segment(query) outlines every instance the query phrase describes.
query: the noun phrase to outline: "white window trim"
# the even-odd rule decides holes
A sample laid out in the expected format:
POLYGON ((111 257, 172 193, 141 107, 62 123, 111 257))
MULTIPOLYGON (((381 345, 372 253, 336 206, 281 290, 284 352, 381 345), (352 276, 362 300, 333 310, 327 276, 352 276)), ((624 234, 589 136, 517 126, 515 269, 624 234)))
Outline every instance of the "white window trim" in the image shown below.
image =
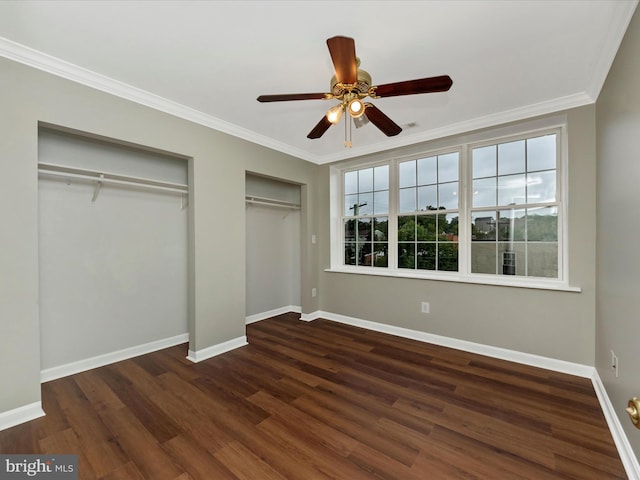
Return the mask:
POLYGON ((568 218, 567 214, 568 194, 568 148, 566 116, 560 116, 529 122, 513 127, 502 128, 483 134, 465 135, 457 142, 453 142, 448 148, 442 145, 435 148, 383 159, 379 155, 375 160, 330 167, 330 214, 331 266, 324 271, 385 277, 393 277, 525 288, 580 292, 581 288, 568 284, 568 218), (466 201, 471 188, 471 149, 483 144, 502 143, 515 139, 530 138, 543 133, 556 133, 558 138, 556 176, 557 188, 560 192, 558 213, 561 233, 558 239, 558 279, 548 279, 539 277, 509 276, 494 274, 481 274, 467 273, 471 250, 470 232, 467 223, 471 208, 466 201), (397 226, 395 220, 397 216, 397 164, 400 162, 454 151, 460 151, 460 229, 459 233, 460 245, 459 272, 453 272, 401 269, 397 269, 397 226), (389 267, 344 266, 343 223, 342 215, 343 191, 343 172, 376 166, 389 163, 389 251, 389 267))

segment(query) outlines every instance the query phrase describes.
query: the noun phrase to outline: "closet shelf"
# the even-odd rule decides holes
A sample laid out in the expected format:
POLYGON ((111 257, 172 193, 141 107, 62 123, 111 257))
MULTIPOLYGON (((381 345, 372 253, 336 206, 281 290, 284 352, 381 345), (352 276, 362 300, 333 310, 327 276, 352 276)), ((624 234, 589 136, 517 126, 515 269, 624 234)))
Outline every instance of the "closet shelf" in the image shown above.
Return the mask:
POLYGON ((254 196, 246 196, 245 199, 247 204, 253 204, 271 206, 281 208, 291 209, 298 210, 301 208, 301 204, 274 199, 267 198, 254 196))
POLYGON ((101 186, 108 183, 171 192, 179 193, 184 195, 188 194, 188 185, 162 181, 139 177, 85 169, 55 164, 43 163, 38 163, 38 169, 39 175, 51 176, 58 177, 91 181, 96 182, 93 199, 95 202, 101 186))

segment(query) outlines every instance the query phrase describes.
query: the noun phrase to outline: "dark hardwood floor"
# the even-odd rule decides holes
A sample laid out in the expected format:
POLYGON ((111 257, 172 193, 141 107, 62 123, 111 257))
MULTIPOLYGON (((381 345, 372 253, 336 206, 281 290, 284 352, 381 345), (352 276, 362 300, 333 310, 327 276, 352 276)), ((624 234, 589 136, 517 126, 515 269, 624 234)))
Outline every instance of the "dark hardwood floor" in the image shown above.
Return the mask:
POLYGON ((78 453, 80 478, 111 480, 323 479, 346 480, 375 479, 421 480, 454 479, 627 479, 590 380, 498 360, 322 320, 306 323, 298 320, 299 314, 288 314, 246 326, 249 345, 194 365, 186 359, 186 344, 46 383, 41 386, 46 417, 0 432, 0 453, 78 453))

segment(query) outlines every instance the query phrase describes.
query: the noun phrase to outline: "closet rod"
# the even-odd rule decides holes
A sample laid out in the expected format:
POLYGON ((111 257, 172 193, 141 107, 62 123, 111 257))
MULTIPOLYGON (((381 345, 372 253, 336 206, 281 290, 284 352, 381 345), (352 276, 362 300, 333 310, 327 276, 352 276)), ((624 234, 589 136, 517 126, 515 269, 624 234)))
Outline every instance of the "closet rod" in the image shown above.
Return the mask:
POLYGON ((252 196, 246 196, 246 203, 250 204, 254 204, 270 206, 282 208, 293 209, 299 209, 302 207, 298 204, 279 200, 260 197, 252 196))
POLYGON ((160 180, 110 172, 101 170, 100 171, 89 169, 65 165, 49 163, 39 162, 38 167, 39 171, 49 171, 69 173, 84 175, 97 178, 103 177, 115 180, 121 180, 158 186, 187 189, 188 185, 180 183, 171 182, 160 180))
POLYGON ((101 176, 96 176, 63 172, 50 170, 40 169, 38 174, 67 178, 73 178, 93 181, 100 183, 107 183, 116 184, 139 187, 156 190, 174 192, 184 194, 188 193, 188 187, 169 187, 147 183, 126 180, 122 180, 101 176))

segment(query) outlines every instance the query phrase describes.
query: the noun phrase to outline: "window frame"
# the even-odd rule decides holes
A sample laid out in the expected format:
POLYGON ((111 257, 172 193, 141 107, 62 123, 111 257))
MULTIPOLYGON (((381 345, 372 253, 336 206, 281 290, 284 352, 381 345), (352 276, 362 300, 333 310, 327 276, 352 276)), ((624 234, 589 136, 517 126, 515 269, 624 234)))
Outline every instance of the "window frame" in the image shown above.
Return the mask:
MULTIPOLYGON (((524 124, 507 130, 500 129, 480 135, 463 135, 461 141, 448 144, 441 142, 439 146, 401 155, 382 154, 368 162, 353 162, 331 167, 330 183, 331 247, 331 266, 325 271, 334 272, 458 282, 571 291, 580 291, 579 287, 570 286, 568 280, 568 229, 567 214, 568 184, 567 177, 568 165, 567 130, 565 121, 529 128, 524 124), (471 204, 473 180, 472 149, 542 136, 548 134, 556 134, 556 202, 558 217, 558 278, 518 276, 514 275, 471 273, 471 217, 473 208, 471 204), (459 152, 459 207, 457 211, 459 216, 459 255, 457 272, 398 268, 398 244, 397 231, 398 217, 404 215, 399 212, 398 198, 399 186, 398 171, 400 162, 455 152, 459 152), (343 220, 344 186, 344 176, 346 172, 379 166, 389 164, 388 258, 388 267, 356 266, 344 265, 344 224, 343 220)), ((528 208, 525 203, 519 208, 528 208)))

